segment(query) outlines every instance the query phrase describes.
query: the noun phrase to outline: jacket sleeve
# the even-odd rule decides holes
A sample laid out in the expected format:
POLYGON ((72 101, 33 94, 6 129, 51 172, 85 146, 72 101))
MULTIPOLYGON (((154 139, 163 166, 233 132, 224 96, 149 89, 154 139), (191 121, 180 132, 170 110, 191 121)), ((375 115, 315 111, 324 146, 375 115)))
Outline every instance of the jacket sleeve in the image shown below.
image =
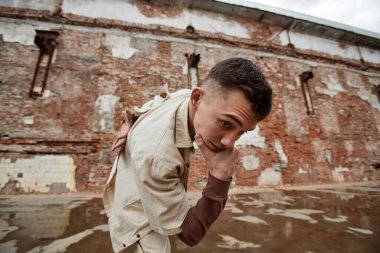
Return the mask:
POLYGON ((228 198, 228 191, 231 181, 231 180, 226 181, 218 179, 209 174, 207 184, 202 193, 202 196, 194 207, 190 208, 186 216, 182 225, 182 232, 177 235, 184 243, 190 246, 193 246, 199 243, 206 233, 210 227, 218 217, 223 210, 225 206, 226 202, 228 198))

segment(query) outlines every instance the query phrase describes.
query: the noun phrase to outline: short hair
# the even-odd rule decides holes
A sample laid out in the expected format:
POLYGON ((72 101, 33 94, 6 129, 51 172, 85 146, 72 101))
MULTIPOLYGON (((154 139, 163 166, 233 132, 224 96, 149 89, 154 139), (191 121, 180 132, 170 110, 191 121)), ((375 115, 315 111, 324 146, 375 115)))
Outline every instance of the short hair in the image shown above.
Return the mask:
POLYGON ((211 69, 205 80, 206 86, 209 80, 215 80, 224 90, 230 90, 237 89, 242 91, 247 99, 252 104, 252 110, 255 114, 257 120, 262 120, 269 114, 272 106, 272 89, 259 68, 254 63, 247 59, 241 58, 231 58, 218 63, 211 69))

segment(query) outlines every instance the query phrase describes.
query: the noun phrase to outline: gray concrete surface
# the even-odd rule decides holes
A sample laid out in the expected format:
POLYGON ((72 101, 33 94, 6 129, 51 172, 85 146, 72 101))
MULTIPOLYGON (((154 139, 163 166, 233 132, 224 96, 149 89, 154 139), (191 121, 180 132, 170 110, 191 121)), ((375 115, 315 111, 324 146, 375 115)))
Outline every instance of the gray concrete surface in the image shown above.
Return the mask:
MULTIPOLYGON (((380 182, 317 186, 261 190, 255 189, 244 189, 232 190, 225 210, 200 244, 192 248, 187 247, 175 237, 171 238, 173 252, 183 253, 243 252, 265 253, 274 252, 308 253, 331 252, 361 252, 370 253, 380 252, 380 182)), ((34 195, 0 196, 0 252, 5 253, 28 252, 28 253, 77 252, 103 253, 112 251, 108 233, 107 219, 104 213, 100 195, 84 194, 68 194, 66 195, 34 195)), ((189 193, 190 199, 194 204, 200 193, 189 193)))

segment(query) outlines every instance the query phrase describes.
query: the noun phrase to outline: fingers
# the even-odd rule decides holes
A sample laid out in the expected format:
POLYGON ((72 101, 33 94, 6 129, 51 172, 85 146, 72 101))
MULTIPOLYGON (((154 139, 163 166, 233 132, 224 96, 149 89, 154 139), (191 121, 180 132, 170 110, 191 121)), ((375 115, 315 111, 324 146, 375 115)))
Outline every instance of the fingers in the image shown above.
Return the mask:
POLYGON ((113 143, 111 149, 113 151, 120 147, 124 146, 126 142, 126 139, 124 138, 117 138, 113 143))
POLYGON ((128 136, 129 130, 129 128, 127 131, 123 131, 123 129, 121 129, 120 132, 119 131, 116 137, 118 139, 126 138, 128 136))
POLYGON ((132 123, 133 115, 133 110, 127 107, 125 110, 124 121, 128 123, 132 123))
POLYGON ((133 110, 127 107, 126 107, 124 112, 125 112, 124 118, 123 119, 123 123, 118 133, 117 134, 116 138, 112 144, 111 146, 111 150, 113 151, 120 147, 121 147, 126 144, 126 139, 131 128, 133 124, 133 110))
POLYGON ((209 151, 207 147, 204 143, 202 138, 201 135, 197 134, 195 134, 194 138, 199 148, 204 156, 205 156, 205 152, 207 157, 207 151, 209 151))

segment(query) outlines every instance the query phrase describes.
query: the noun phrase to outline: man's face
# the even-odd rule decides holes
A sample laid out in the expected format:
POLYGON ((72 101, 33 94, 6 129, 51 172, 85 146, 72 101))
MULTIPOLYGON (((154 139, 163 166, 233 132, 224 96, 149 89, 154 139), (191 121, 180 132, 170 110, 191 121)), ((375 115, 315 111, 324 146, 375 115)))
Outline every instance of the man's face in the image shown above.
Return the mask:
POLYGON ((193 120, 195 133, 200 134, 207 147, 211 150, 217 152, 227 148, 233 148, 236 142, 242 134, 255 128, 258 122, 255 118, 251 108, 251 105, 245 97, 242 91, 238 90, 226 91, 221 91, 220 88, 214 89, 207 89, 198 88, 198 91, 193 91, 192 100, 195 93, 199 92, 199 97, 195 96, 195 105, 196 109, 193 120))

